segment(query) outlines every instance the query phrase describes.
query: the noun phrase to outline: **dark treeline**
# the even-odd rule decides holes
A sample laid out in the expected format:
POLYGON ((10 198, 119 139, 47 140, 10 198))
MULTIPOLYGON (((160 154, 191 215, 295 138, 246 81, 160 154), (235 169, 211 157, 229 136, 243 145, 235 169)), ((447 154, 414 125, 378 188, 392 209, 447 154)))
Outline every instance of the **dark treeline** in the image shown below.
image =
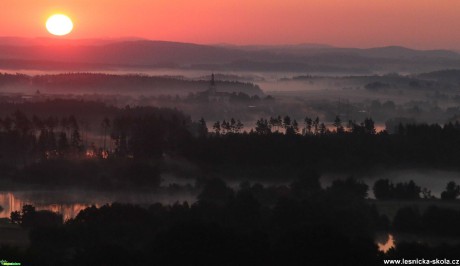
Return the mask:
MULTIPOLYGON (((373 190, 375 198, 379 200, 407 200, 430 199, 435 199, 436 197, 431 194, 431 190, 427 188, 422 188, 419 186, 412 180, 408 182, 402 182, 394 184, 388 179, 379 179, 374 183, 373 190)), ((460 195, 460 186, 453 181, 448 182, 444 191, 440 195, 442 200, 449 201, 456 200, 460 195)))
POLYGON ((38 117, 61 116, 69 116, 73 115, 78 117, 79 122, 81 119, 88 120, 97 120, 97 123, 101 121, 103 117, 107 116, 109 117, 116 113, 119 108, 117 108, 99 101, 84 100, 64 99, 49 99, 49 100, 30 102, 32 101, 14 102, 1 102, 0 108, 1 116, 7 116, 12 114, 17 111, 20 111, 30 118, 34 115, 38 117))
MULTIPOLYGON (((189 117, 176 110, 163 108, 145 107, 136 107, 132 108, 128 107, 121 109, 113 108, 111 115, 114 119, 105 118, 100 121, 99 130, 104 140, 109 137, 115 142, 116 149, 115 154, 120 157, 127 157, 127 151, 137 158, 145 156, 156 157, 166 150, 171 151, 186 138, 191 136, 192 124, 189 117), (152 152, 146 155, 141 153, 152 152)), ((68 116, 56 115, 45 117, 34 116, 30 117, 18 110, 12 114, 0 118, 0 139, 5 159, 19 156, 32 157, 37 154, 41 156, 50 157, 50 152, 56 155, 63 158, 69 148, 76 155, 84 149, 82 142, 82 132, 85 125, 73 115, 68 116)))
POLYGON ((80 185, 106 189, 119 188, 125 188, 131 186, 142 187, 146 185, 151 188, 157 187, 160 182, 159 164, 164 152, 174 153, 184 142, 191 139, 194 125, 187 116, 177 110, 148 107, 128 107, 121 109, 112 109, 113 119, 104 118, 95 131, 100 134, 92 139, 100 140, 98 145, 84 140, 89 133, 85 130, 85 125, 74 116, 60 116, 56 115, 47 117, 27 116, 18 110, 10 116, 0 117, 0 165, 2 173, 1 178, 15 183, 38 184, 50 186, 70 185, 80 185))
MULTIPOLYGON (((139 92, 147 92, 151 94, 169 92, 179 92, 186 93, 206 90, 208 86, 209 81, 205 80, 192 80, 181 77, 167 76, 129 75, 120 75, 97 73, 73 73, 49 75, 41 75, 31 76, 23 74, 14 74, 0 73, 0 88, 6 86, 28 86, 37 89, 48 89, 54 92, 66 93, 75 91, 86 92, 88 91, 100 93, 108 92, 112 93, 115 91, 119 92, 124 91, 128 93, 132 93, 134 87, 139 92)), ((246 83, 235 81, 219 81, 219 90, 227 92, 243 92, 251 96, 256 95, 262 96, 263 92, 257 85, 250 83, 246 83)))
MULTIPOLYGON (((250 96, 249 94, 242 92, 233 92, 231 93, 227 93, 225 97, 228 97, 228 103, 237 104, 259 104, 263 103, 262 100, 269 103, 275 99, 269 95, 261 98, 258 94, 250 96)), ((191 93, 184 98, 183 102, 188 103, 199 103, 204 104, 212 102, 208 97, 208 93, 204 92, 198 92, 196 93, 191 93)), ((173 102, 179 102, 182 98, 174 97, 170 95, 168 96, 161 96, 156 99, 163 100, 173 102)))
POLYGON ((381 200, 390 200, 394 199, 399 200, 415 200, 423 198, 426 199, 432 199, 431 191, 427 190, 426 188, 422 190, 423 189, 419 186, 412 180, 408 182, 403 182, 394 184, 387 179, 381 179, 376 181, 373 187, 373 190, 375 198, 381 200), (421 195, 423 191, 423 196, 421 195))
POLYGON ((433 236, 458 235, 459 211, 431 207, 422 215, 410 208, 400 209, 393 222, 378 213, 376 208, 366 201, 368 186, 352 177, 335 181, 324 190, 319 183, 319 175, 312 171, 306 171, 288 186, 268 187, 258 184, 241 183, 238 190, 231 189, 221 179, 210 179, 203 183, 197 202, 191 205, 185 202, 167 206, 156 204, 148 206, 125 205, 116 203, 98 208, 93 206, 82 211, 74 218, 64 222, 61 215, 46 211, 39 211, 27 204, 21 212, 13 212, 10 220, 30 230, 31 245, 25 250, 4 247, 0 248, 1 254, 10 258, 19 258, 28 265, 58 265, 181 265, 380 265, 383 259, 409 257, 418 254, 423 255, 425 259, 450 257, 458 254, 460 246, 444 245, 442 249, 421 244, 403 242, 386 253, 379 251, 374 241, 375 235, 381 231, 392 230, 396 232, 423 232, 433 236))
POLYGON ((353 172, 370 170, 374 168, 387 167, 427 166, 445 168, 458 168, 460 155, 460 124, 435 125, 417 124, 404 125, 400 124, 394 134, 389 134, 385 131, 376 132, 372 119, 366 119, 362 124, 351 121, 346 128, 337 120, 334 125, 335 129, 329 129, 317 119, 306 118, 306 124, 301 125, 288 117, 281 118, 259 119, 254 131, 235 134, 239 127, 230 127, 222 135, 222 123, 213 124, 214 133, 207 134, 207 137, 194 139, 184 150, 187 157, 196 162, 212 165, 217 169, 233 170, 230 169, 269 169, 268 174, 265 178, 270 177, 270 173, 281 178, 304 166, 315 167, 322 170, 342 172, 353 172), (301 129, 304 134, 300 134, 301 129))
POLYGON ((351 120, 344 127, 338 116, 332 126, 327 126, 317 118, 306 117, 301 123, 288 116, 257 120, 254 130, 243 131, 244 125, 236 118, 214 123, 211 130, 204 119, 193 123, 189 117, 178 110, 163 108, 129 106, 125 108, 103 108, 110 117, 101 118, 92 131, 75 115, 53 115, 46 117, 25 114, 20 111, 0 118, 0 165, 5 169, 3 177, 15 180, 37 180, 32 175, 39 174, 45 177, 47 173, 60 172, 51 167, 64 164, 51 163, 50 160, 65 161, 68 169, 92 166, 96 171, 68 171, 73 177, 67 180, 77 180, 79 172, 85 173, 84 179, 100 176, 109 179, 105 165, 110 168, 110 163, 122 165, 136 163, 146 163, 148 169, 160 167, 165 157, 185 159, 195 164, 204 172, 226 176, 238 175, 244 178, 291 180, 306 166, 324 172, 356 173, 384 167, 388 168, 424 166, 452 169, 458 169, 460 157, 460 127, 459 123, 443 125, 410 124, 397 126, 394 133, 376 132, 373 120, 369 118, 360 123, 351 120), (94 159, 90 163, 83 159, 94 159))
POLYGON ((9 258, 21 258, 21 262, 31 265, 42 265, 43 260, 48 265, 126 265, 212 265, 303 265, 307 262, 324 265, 337 265, 338 259, 342 265, 376 265, 382 256, 373 240, 374 231, 388 227, 388 222, 384 217, 380 217, 374 208, 365 202, 367 186, 353 179, 335 182, 331 187, 325 190, 320 187, 317 174, 309 172, 288 188, 269 189, 262 186, 243 183, 238 191, 234 191, 219 179, 211 179, 205 182, 196 204, 179 203, 169 206, 154 204, 147 207, 116 204, 99 208, 91 207, 79 213, 77 217, 63 223, 61 216, 44 211, 36 211, 32 206, 25 206, 22 212, 12 212, 12 221, 30 229, 31 245, 25 251, 3 248, 0 252, 9 258), (332 252, 336 256, 328 256, 332 252), (272 203, 266 202, 267 197, 272 203))
POLYGON ((456 210, 442 208, 434 206, 431 206, 421 213, 417 207, 406 207, 399 209, 394 218, 393 223, 393 228, 396 232, 403 233, 411 233, 420 235, 437 236, 441 236, 454 238, 458 238, 460 235, 460 231, 458 224, 460 221, 460 211, 456 210))
MULTIPOLYGON (((180 203, 170 206, 156 204, 145 206, 115 204, 83 210, 73 219, 64 222, 60 215, 26 206, 21 212, 12 212, 10 219, 30 231, 30 246, 25 249, 1 247, 0 254, 30 265, 73 265, 307 265, 381 265, 382 259, 408 257, 418 254, 445 258, 458 254, 460 246, 451 244, 443 249, 416 244, 402 244, 387 253, 379 252, 374 240, 378 232, 419 233, 423 231, 433 236, 459 235, 454 225, 460 221, 458 211, 431 207, 422 214, 413 208, 399 210, 393 221, 379 214, 377 204, 368 200, 368 185, 353 178, 334 181, 330 187, 321 188, 318 172, 335 171, 344 174, 367 170, 377 167, 420 166, 458 168, 460 155, 460 124, 432 125, 399 125, 394 133, 376 132, 373 120, 369 118, 360 123, 351 120, 345 127, 338 117, 331 128, 316 118, 305 118, 301 123, 287 116, 258 120, 254 130, 244 132, 242 122, 233 118, 217 123, 210 129, 204 119, 194 122, 179 110, 145 107, 114 108, 112 115, 99 122, 101 143, 86 145, 82 139, 83 130, 77 114, 42 117, 25 114, 19 111, 0 119, 1 178, 20 183, 50 186, 76 186, 105 189, 154 189, 159 187, 166 162, 179 158, 196 166, 201 177, 192 189, 200 191, 195 204, 180 203), (232 189, 215 176, 228 177, 237 176, 244 180, 279 180, 291 185, 265 186, 248 182, 240 184, 239 190, 232 189), (445 223, 447 218, 453 221, 441 229, 435 227, 445 223)), ((424 191, 413 182, 395 184, 386 180, 376 182, 373 190, 379 200, 419 199, 424 191)), ((454 201, 460 193, 460 188, 454 183, 449 183, 441 198, 454 201)))

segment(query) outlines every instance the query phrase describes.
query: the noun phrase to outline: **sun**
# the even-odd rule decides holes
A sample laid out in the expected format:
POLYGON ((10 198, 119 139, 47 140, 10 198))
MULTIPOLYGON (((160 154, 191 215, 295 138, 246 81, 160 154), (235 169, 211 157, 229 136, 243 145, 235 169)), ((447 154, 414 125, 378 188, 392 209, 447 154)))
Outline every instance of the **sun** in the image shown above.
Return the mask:
POLYGON ((67 16, 62 14, 56 14, 49 17, 46 23, 46 27, 49 33, 50 33, 57 36, 63 36, 68 34, 72 31, 73 27, 73 23, 71 19, 67 16))

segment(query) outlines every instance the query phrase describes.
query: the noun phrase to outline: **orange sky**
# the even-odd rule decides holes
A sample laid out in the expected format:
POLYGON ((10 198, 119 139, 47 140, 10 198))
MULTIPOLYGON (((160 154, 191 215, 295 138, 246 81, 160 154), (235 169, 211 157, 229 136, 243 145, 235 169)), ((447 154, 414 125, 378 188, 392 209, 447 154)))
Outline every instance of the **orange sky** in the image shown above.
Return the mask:
POLYGON ((391 45, 402 45, 415 48, 429 49, 434 48, 451 48, 460 49, 460 0, 225 0, 41 0, 2 0, 0 12, 0 36, 40 37, 49 36, 44 26, 47 17, 53 13, 60 12, 69 15, 74 21, 75 26, 74 31, 68 38, 98 38, 141 37, 150 39, 200 43, 270 44, 323 43, 339 46, 368 47, 391 45))

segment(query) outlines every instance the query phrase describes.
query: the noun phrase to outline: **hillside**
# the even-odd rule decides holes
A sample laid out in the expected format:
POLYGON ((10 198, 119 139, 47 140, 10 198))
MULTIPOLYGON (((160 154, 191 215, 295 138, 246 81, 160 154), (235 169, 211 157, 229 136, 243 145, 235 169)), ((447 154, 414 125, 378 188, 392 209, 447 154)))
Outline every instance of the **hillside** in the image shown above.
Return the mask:
POLYGON ((72 70, 105 69, 118 67, 129 68, 168 68, 249 71, 284 71, 307 72, 344 73, 407 72, 415 73, 434 71, 444 68, 460 68, 460 55, 456 52, 445 50, 417 50, 395 46, 365 49, 349 48, 339 48, 322 45, 315 45, 255 46, 206 45, 186 43, 132 39, 110 40, 61 40, 0 38, 0 68, 7 69, 43 69, 72 70))

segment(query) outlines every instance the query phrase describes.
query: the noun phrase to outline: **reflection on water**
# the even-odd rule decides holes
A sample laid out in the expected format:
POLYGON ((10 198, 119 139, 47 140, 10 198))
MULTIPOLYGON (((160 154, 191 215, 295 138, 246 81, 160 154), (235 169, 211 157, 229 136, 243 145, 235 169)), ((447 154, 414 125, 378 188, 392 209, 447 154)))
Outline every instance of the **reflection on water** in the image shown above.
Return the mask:
POLYGON ((385 253, 389 251, 390 249, 395 247, 395 242, 394 238, 392 234, 388 234, 388 237, 386 242, 382 243, 377 243, 379 251, 385 252, 385 253))
POLYGON ((92 205, 86 204, 77 203, 71 204, 37 204, 31 201, 28 201, 15 196, 15 194, 11 192, 7 192, 5 193, 0 193, 0 204, 4 209, 0 214, 0 218, 9 218, 11 212, 16 211, 20 211, 25 204, 31 204, 35 206, 37 210, 48 210, 59 213, 63 214, 64 219, 74 218, 80 211, 92 205))
POLYGON ((196 201, 196 196, 189 193, 171 195, 167 193, 127 192, 99 192, 95 191, 91 192, 85 191, 0 191, 0 205, 4 209, 0 214, 0 218, 9 218, 12 211, 20 211, 24 205, 29 204, 35 206, 37 210, 48 210, 62 214, 65 220, 75 217, 82 210, 93 205, 97 207, 115 202, 136 204, 143 205, 149 205, 153 203, 159 202, 163 204, 173 204, 176 202, 182 202, 186 201, 192 203, 196 201))

